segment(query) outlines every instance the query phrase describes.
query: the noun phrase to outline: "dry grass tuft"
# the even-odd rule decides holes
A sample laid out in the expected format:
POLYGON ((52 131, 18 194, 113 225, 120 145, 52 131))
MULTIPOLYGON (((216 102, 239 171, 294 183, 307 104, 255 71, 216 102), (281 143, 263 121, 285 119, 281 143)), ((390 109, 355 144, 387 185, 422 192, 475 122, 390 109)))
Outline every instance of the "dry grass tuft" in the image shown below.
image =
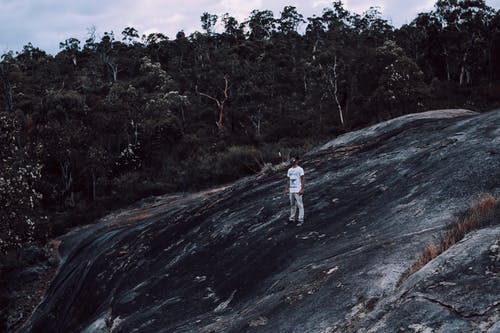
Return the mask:
MULTIPOLYGON (((452 224, 446 233, 442 236, 437 244, 427 244, 424 249, 415 262, 408 270, 403 279, 416 272, 426 265, 429 262, 438 256, 452 246, 464 238, 467 233, 481 228, 493 220, 495 215, 500 211, 500 201, 495 199, 494 195, 488 194, 484 194, 480 199, 458 218, 457 223, 452 224)), ((498 223, 500 221, 493 221, 498 223)))

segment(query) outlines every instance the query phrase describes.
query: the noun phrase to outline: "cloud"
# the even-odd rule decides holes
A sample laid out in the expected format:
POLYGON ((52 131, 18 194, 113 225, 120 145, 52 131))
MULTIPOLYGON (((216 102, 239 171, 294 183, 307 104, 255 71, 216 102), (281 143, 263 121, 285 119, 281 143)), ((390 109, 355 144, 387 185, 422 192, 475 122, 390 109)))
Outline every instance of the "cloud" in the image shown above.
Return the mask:
POLYGON ((387 0, 383 2, 383 15, 392 21, 393 25, 397 26, 401 26, 403 24, 409 23, 416 17, 418 13, 431 11, 433 9, 434 1, 432 0, 409 2, 403 2, 396 0, 387 0), (403 16, 399 14, 403 12, 407 14, 403 16))
POLYGON ((250 0, 246 1, 236 0, 221 0, 214 9, 221 14, 228 13, 240 21, 242 21, 248 17, 250 12, 255 9, 263 9, 263 1, 259 0, 250 0))
POLYGON ((323 8, 327 6, 331 3, 329 0, 317 0, 313 2, 313 8, 317 8, 318 7, 323 8))

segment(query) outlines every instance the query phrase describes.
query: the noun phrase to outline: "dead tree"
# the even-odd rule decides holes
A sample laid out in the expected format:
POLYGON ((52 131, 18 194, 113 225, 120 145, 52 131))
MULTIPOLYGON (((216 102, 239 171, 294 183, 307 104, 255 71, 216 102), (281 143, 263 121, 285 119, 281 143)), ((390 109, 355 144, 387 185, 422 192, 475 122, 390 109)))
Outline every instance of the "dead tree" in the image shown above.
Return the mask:
POLYGON ((223 97, 219 99, 205 93, 199 92, 197 87, 196 85, 196 90, 199 95, 206 97, 212 100, 216 103, 217 107, 217 118, 216 125, 219 131, 223 131, 224 127, 224 110, 225 102, 226 102, 228 98, 229 82, 227 75, 225 75, 224 78, 225 86, 224 84, 224 89, 222 90, 223 94, 223 97))
POLYGON ((339 92, 338 91, 338 74, 337 69, 338 67, 337 56, 334 57, 334 63, 332 68, 332 66, 328 66, 328 67, 331 72, 328 73, 329 88, 330 92, 336 103, 339 114, 340 120, 343 127, 345 124, 343 110, 338 97, 339 92))

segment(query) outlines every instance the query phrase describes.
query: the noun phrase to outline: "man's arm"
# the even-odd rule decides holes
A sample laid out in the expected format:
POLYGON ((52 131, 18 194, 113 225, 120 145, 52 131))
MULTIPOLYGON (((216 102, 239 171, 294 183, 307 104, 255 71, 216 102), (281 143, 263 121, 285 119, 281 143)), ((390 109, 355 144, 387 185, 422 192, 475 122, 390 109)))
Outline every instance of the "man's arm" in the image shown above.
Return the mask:
POLYGON ((290 178, 287 178, 285 190, 285 194, 289 192, 290 182, 290 178))
POLYGON ((302 195, 304 191, 305 182, 305 178, 303 174, 301 177, 301 189, 299 193, 300 194, 302 195))

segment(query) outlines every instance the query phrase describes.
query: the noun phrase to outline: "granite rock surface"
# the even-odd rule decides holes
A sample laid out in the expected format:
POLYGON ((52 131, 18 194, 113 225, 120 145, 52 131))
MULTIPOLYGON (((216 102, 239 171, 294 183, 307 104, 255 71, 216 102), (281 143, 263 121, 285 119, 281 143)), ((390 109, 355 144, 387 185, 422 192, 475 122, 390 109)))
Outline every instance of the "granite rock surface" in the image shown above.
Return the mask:
POLYGON ((282 165, 224 187, 193 194, 171 195, 149 199, 61 237, 60 253, 61 261, 56 275, 44 299, 21 332, 301 332, 500 332, 500 227, 494 226, 474 232, 401 283, 401 278, 426 244, 432 241, 483 193, 500 194, 500 110, 482 114, 464 110, 441 110, 402 117, 342 136, 310 152, 300 162, 306 173, 304 200, 306 220, 303 226, 287 225, 289 202, 284 193, 286 166, 282 165))

